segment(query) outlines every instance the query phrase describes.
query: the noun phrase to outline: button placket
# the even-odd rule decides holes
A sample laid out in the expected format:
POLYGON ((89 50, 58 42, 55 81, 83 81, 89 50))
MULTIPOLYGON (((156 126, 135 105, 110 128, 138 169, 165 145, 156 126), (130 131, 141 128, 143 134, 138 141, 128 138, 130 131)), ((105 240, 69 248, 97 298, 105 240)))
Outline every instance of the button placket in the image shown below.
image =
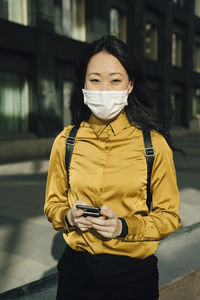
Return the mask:
POLYGON ((99 178, 99 204, 100 206, 103 205, 104 200, 103 197, 103 193, 106 187, 104 185, 104 177, 105 169, 107 164, 109 153, 109 149, 108 144, 110 136, 112 133, 112 131, 110 125, 107 125, 102 134, 101 139, 102 137, 102 141, 103 147, 102 145, 103 151, 103 158, 101 162, 102 162, 102 170, 101 174, 99 178))

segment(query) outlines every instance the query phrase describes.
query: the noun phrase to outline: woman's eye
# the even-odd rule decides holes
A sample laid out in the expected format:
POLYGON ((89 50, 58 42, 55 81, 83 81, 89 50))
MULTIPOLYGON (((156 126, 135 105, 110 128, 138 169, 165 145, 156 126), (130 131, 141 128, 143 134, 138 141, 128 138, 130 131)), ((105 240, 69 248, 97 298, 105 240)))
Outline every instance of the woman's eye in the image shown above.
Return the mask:
POLYGON ((91 79, 90 81, 94 83, 99 83, 99 80, 97 79, 91 79))
POLYGON ((122 81, 118 79, 117 79, 112 80, 113 83, 118 83, 122 81))

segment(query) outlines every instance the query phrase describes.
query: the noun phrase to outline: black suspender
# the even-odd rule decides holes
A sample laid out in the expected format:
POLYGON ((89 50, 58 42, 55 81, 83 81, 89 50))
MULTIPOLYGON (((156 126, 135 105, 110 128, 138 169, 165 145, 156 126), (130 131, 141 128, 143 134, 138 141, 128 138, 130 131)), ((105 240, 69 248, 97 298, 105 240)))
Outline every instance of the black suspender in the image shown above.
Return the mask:
POLYGON ((151 189, 150 191, 151 176, 154 159, 155 153, 154 149, 152 145, 151 136, 149 129, 148 131, 143 131, 143 135, 145 148, 144 153, 146 158, 147 166, 147 196, 146 203, 149 209, 150 212, 151 210, 152 200, 151 189))
POLYGON ((71 160, 74 146, 75 142, 75 140, 79 126, 74 126, 71 130, 68 137, 66 139, 66 148, 65 157, 65 161, 67 176, 68 188, 70 185, 69 177, 69 172, 71 160))
MULTIPOLYGON (((150 131, 146 130, 147 131, 143 131, 144 145, 145 147, 144 154, 146 158, 147 166, 147 196, 146 203, 149 209, 149 211, 151 210, 152 198, 152 197, 150 189, 151 176, 155 153, 152 144, 150 131)), ((76 135, 79 128, 79 126, 74 126, 66 139, 66 145, 65 160, 67 176, 68 186, 71 184, 69 184, 70 180, 69 171, 72 155, 75 142, 76 135)))

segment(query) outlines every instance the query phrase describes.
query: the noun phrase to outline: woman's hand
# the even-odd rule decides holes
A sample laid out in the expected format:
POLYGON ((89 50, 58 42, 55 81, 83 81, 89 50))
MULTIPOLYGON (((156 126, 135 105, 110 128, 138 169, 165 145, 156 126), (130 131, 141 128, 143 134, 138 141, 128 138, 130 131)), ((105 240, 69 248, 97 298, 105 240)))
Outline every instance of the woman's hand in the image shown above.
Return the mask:
POLYGON ((87 205, 89 204, 82 201, 78 200, 69 212, 68 211, 67 218, 69 222, 72 226, 76 226, 78 228, 83 232, 87 231, 91 226, 92 225, 91 222, 81 215, 83 215, 83 210, 79 209, 76 208, 76 205, 87 205))
POLYGON ((103 206, 101 209, 101 213, 102 217, 97 218, 91 217, 86 217, 86 218, 91 224, 92 228, 93 228, 100 234, 104 237, 108 238, 113 239, 120 235, 122 230, 122 223, 120 219, 118 219, 117 215, 109 208, 107 206, 103 206))

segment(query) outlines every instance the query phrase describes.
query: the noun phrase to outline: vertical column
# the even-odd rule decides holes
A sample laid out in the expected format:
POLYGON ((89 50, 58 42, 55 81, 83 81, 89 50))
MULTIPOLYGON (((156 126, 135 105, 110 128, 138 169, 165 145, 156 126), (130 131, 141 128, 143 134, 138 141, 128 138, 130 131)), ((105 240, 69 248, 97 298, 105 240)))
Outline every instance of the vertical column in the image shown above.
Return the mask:
POLYGON ((37 98, 37 113, 38 121, 37 132, 39 136, 54 136, 58 128, 59 118, 59 105, 56 101, 55 84, 55 70, 54 47, 54 14, 53 16, 54 8, 53 6, 54 2, 53 0, 37 0, 37 25, 38 33, 36 67, 37 98))
POLYGON ((171 70, 171 65, 172 33, 172 26, 173 28, 172 19, 172 5, 171 1, 167 1, 166 6, 163 17, 162 32, 163 34, 160 35, 161 39, 159 43, 160 47, 160 55, 164 54, 164 59, 160 60, 162 64, 163 76, 163 81, 162 100, 161 98, 164 116, 166 123, 168 120, 168 114, 169 104, 171 101, 171 70))
POLYGON ((190 122, 192 119, 192 109, 193 89, 193 80, 192 82, 193 76, 192 77, 193 71, 193 55, 194 35, 194 1, 188 1, 187 6, 188 4, 187 13, 187 22, 188 20, 187 29, 187 36, 185 54, 185 59, 183 60, 186 64, 186 85, 185 83, 186 89, 186 106, 184 110, 185 110, 185 123, 188 128, 190 127, 190 122))
POLYGON ((141 1, 130 1, 129 4, 130 7, 127 20, 127 42, 133 51, 134 56, 135 56, 139 63, 143 66, 144 62, 144 33, 145 29, 144 18, 145 15, 144 0, 139 0, 141 1))
POLYGON ((109 33, 109 15, 110 1, 89 0, 85 0, 86 21, 86 38, 87 42, 90 42, 96 39, 100 38, 107 33, 109 33))

